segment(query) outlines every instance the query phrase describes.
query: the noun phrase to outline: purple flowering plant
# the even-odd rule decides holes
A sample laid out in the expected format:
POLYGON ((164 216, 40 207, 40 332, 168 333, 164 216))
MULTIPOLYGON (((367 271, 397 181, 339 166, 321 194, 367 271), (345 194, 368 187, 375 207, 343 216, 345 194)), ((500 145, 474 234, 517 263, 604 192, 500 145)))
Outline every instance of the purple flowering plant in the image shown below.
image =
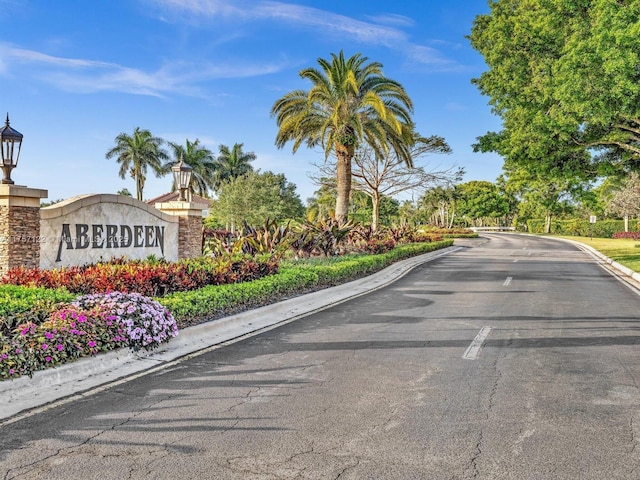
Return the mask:
POLYGON ((42 323, 26 322, 17 326, 10 338, 0 334, 0 379, 14 378, 24 375, 32 376, 35 371, 63 364, 83 356, 87 356, 128 346, 135 351, 142 349, 151 350, 168 341, 178 333, 177 323, 169 311, 157 301, 136 293, 111 292, 104 294, 97 294, 82 296, 72 303, 63 305, 52 313, 48 319, 42 323))
POLYGON ((178 327, 175 319, 168 309, 155 300, 137 293, 109 292, 82 296, 71 304, 81 309, 92 309, 96 308, 103 312, 105 322, 119 326, 118 340, 126 340, 128 346, 135 351, 142 349, 147 350, 152 350, 165 343, 178 334, 178 327))
POLYGON ((105 321, 104 313, 97 308, 84 310, 73 305, 66 305, 53 312, 47 320, 39 324, 27 322, 16 327, 12 338, 2 339, 0 351, 0 378, 10 378, 26 375, 32 376, 35 371, 59 365, 83 356, 94 355, 101 351, 106 351, 129 345, 125 337, 118 339, 123 330, 117 323, 105 321))
POLYGON ((31 373, 37 367, 37 362, 33 355, 30 355, 28 351, 25 351, 21 342, 15 338, 10 339, 0 336, 0 378, 12 378, 31 373))

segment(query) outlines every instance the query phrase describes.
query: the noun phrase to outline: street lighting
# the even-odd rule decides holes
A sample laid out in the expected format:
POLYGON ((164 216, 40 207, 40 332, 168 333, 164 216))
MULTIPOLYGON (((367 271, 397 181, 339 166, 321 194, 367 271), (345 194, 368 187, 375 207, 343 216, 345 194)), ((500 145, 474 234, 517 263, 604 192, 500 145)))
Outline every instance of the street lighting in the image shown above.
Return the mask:
POLYGON ((0 128, 0 144, 1 166, 4 176, 0 182, 1 184, 14 184, 14 181, 10 178, 11 174, 11 170, 17 167, 23 135, 11 127, 10 126, 9 116, 7 112, 5 127, 0 128))
POLYGON ((181 154, 179 163, 173 166, 172 169, 175 184, 178 189, 180 193, 179 200, 182 201, 188 201, 187 197, 187 193, 189 189, 192 173, 192 168, 187 164, 183 161, 183 157, 181 154))

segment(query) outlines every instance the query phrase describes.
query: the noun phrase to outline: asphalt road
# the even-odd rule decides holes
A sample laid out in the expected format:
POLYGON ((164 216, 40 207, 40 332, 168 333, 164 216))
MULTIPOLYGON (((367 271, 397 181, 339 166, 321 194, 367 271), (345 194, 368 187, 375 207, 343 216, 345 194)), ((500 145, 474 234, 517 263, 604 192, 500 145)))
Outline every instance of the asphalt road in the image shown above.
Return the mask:
POLYGON ((105 388, 92 395, 3 425, 0 429, 0 475, 6 479, 363 479, 640 479, 640 353, 640 295, 599 267, 594 259, 570 244, 531 236, 491 235, 469 243, 470 247, 418 267, 392 285, 268 331, 173 364, 168 368, 105 388))

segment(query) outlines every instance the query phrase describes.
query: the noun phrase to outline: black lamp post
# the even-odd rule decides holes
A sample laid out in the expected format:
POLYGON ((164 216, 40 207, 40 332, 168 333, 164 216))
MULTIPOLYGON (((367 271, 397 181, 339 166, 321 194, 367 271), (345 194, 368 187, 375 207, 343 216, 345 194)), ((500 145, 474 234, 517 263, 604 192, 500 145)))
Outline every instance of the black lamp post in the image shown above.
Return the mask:
POLYGON ((17 167, 23 135, 11 127, 10 126, 8 112, 7 115, 4 127, 0 128, 0 144, 1 166, 4 176, 0 182, 1 184, 14 184, 14 181, 10 178, 11 174, 11 170, 17 167))
POLYGON ((174 181, 177 188, 180 193, 179 200, 182 201, 187 201, 187 193, 189 189, 192 173, 192 168, 187 164, 183 160, 183 156, 181 155, 179 163, 173 166, 172 170, 174 177, 174 181))

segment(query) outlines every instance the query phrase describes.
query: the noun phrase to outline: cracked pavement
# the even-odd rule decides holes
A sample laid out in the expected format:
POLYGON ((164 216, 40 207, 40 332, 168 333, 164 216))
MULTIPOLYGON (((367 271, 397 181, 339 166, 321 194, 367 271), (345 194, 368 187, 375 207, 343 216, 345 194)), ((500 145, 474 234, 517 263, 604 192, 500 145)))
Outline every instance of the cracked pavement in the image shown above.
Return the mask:
POLYGON ((518 235, 489 235, 463 250, 418 267, 389 286, 275 328, 170 364, 79 398, 2 424, 0 439, 0 478, 8 479, 214 479, 219 480, 352 479, 623 479, 636 478, 639 462, 640 360, 638 356, 640 296, 598 267, 590 257, 568 244, 518 235), (482 326, 493 327, 476 360, 463 359, 463 354, 482 326))

